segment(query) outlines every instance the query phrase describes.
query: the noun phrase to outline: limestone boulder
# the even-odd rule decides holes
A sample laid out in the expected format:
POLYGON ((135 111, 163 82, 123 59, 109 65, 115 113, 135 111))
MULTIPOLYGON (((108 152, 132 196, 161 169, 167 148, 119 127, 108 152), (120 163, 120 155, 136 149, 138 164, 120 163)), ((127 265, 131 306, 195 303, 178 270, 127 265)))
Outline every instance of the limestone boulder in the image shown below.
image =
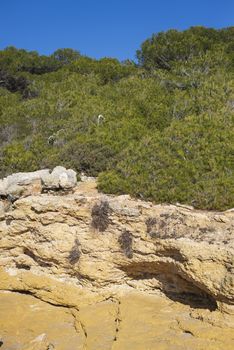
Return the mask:
POLYGON ((71 169, 67 169, 61 166, 56 166, 58 167, 55 167, 51 173, 52 174, 45 174, 45 176, 42 176, 42 181, 43 189, 46 190, 58 190, 60 189, 67 190, 71 189, 75 187, 77 183, 77 176, 75 171, 71 169))
POLYGON ((6 198, 10 201, 13 202, 21 197, 39 194, 43 191, 54 190, 69 190, 75 187, 77 183, 77 179, 76 172, 71 169, 67 169, 61 166, 56 166, 52 172, 48 169, 41 170, 33 172, 25 173, 17 173, 0 180, 0 197, 6 198))
POLYGON ((24 173, 17 173, 10 175, 4 179, 0 180, 0 197, 7 197, 11 200, 17 199, 24 195, 30 195, 34 194, 41 193, 41 181, 42 177, 49 175, 50 172, 49 169, 39 170, 39 171, 24 173))

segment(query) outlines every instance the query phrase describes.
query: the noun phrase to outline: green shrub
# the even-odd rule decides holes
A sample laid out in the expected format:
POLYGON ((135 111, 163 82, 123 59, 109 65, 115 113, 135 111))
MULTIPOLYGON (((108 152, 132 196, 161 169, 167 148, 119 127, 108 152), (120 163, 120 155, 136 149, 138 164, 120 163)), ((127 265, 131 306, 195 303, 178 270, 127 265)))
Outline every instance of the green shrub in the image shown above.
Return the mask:
POLYGON ((0 176, 19 171, 29 171, 47 167, 51 168, 60 164, 91 176, 98 176, 98 188, 104 192, 120 194, 127 193, 140 198, 149 199, 157 203, 166 202, 174 203, 178 202, 191 204, 198 208, 223 210, 234 206, 233 198, 234 148, 234 27, 218 30, 200 27, 194 27, 182 32, 173 30, 154 35, 143 43, 138 53, 138 64, 131 61, 120 62, 112 58, 105 58, 98 60, 83 56, 77 51, 70 49, 59 49, 50 56, 45 56, 10 47, 0 52, 0 176))

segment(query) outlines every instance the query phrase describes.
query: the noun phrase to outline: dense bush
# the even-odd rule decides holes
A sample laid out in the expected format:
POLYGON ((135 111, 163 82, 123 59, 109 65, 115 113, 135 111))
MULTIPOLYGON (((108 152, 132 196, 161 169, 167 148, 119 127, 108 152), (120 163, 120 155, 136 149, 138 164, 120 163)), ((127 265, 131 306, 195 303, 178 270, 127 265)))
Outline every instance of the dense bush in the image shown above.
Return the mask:
POLYGON ((55 71, 62 67, 62 63, 52 55, 53 56, 40 56, 36 51, 27 52, 26 50, 20 49, 20 50, 13 47, 9 47, 4 50, 0 52, 0 65, 1 69, 14 73, 21 72, 28 72, 32 74, 43 74, 55 71))
POLYGON ((145 41, 137 52, 138 64, 129 60, 122 63, 112 58, 97 60, 84 56, 72 49, 59 49, 50 56, 42 56, 35 52, 29 52, 10 47, 0 52, 0 175, 3 176, 15 171, 28 171, 61 164, 92 176, 98 176, 99 190, 112 193, 129 193, 140 198, 153 200, 155 202, 179 202, 191 204, 198 208, 217 209, 225 209, 234 206, 234 79, 234 27, 218 30, 199 27, 194 27, 182 32, 172 30, 154 35, 145 41))
POLYGON ((150 69, 157 68, 161 68, 169 70, 172 69, 174 62, 187 62, 195 57, 203 55, 211 50, 214 52, 219 49, 220 46, 227 49, 226 52, 233 51, 228 49, 232 47, 234 43, 233 32, 234 32, 233 28, 221 30, 217 30, 203 27, 192 27, 184 32, 182 32, 175 30, 170 30, 166 32, 161 32, 157 34, 153 34, 151 38, 147 40, 142 44, 141 49, 137 51, 137 55, 140 62, 144 67, 150 69))
POLYGON ((233 161, 234 149, 233 144, 234 136, 233 119, 228 115, 224 116, 214 115, 204 115, 197 117, 187 117, 182 128, 180 121, 173 121, 170 127, 159 135, 154 135, 132 145, 122 153, 122 160, 118 162, 116 170, 100 175, 99 181, 101 190, 108 192, 122 193, 129 192, 142 198, 149 198, 157 202, 175 202, 188 203, 199 208, 227 208, 234 205, 234 190, 233 161))

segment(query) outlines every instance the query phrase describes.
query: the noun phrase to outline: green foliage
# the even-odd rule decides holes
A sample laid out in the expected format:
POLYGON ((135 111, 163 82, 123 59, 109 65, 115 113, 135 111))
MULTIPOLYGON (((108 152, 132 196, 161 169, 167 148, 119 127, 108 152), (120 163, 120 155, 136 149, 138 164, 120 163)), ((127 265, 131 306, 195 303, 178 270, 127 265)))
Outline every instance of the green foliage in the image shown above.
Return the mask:
POLYGON ((103 85, 112 82, 114 83, 119 81, 119 80, 132 74, 136 71, 136 66, 133 64, 121 64, 117 59, 107 58, 103 58, 98 61, 90 58, 82 56, 74 62, 74 64, 69 67, 70 70, 81 73, 83 75, 94 75, 98 78, 99 82, 103 85))
POLYGON ((162 32, 155 34, 149 39, 148 39, 142 44, 141 49, 136 52, 140 63, 147 69, 160 68, 169 70, 172 69, 174 62, 186 62, 194 58, 206 54, 209 50, 215 52, 220 45, 229 52, 234 42, 233 33, 233 27, 228 29, 218 30, 202 27, 193 27, 183 32, 175 30, 170 30, 166 32, 162 32))
POLYGON ((129 193, 134 196, 156 202, 178 202, 191 204, 198 208, 223 210, 234 206, 234 158, 234 79, 234 27, 218 30, 194 27, 182 32, 172 30, 154 35, 143 43, 141 48, 137 53, 139 65, 129 60, 122 63, 115 59, 107 58, 96 60, 82 55, 77 51, 70 49, 59 49, 50 56, 42 56, 35 52, 29 52, 11 47, 0 52, 0 175, 3 176, 16 171, 28 171, 60 164, 92 176, 98 176, 99 189, 108 193, 129 193))
POLYGON ((0 52, 0 66, 2 70, 13 73, 22 72, 28 72, 32 74, 42 74, 52 72, 57 70, 61 67, 61 63, 52 56, 40 56, 36 51, 27 52, 26 50, 20 49, 19 50, 13 47, 9 47, 4 50, 0 52))
POLYGON ((234 139, 233 117, 225 115, 206 115, 198 117, 191 116, 182 121, 174 121, 161 135, 153 135, 144 139, 138 144, 132 144, 128 149, 124 151, 115 171, 102 174, 99 178, 99 188, 105 192, 125 193, 129 192, 142 198, 149 198, 159 203, 164 202, 173 203, 177 202, 191 204, 198 208, 204 208, 208 209, 217 208, 225 209, 234 205, 234 175, 233 171, 234 139))
POLYGON ((63 48, 65 49, 59 49, 55 51, 52 55, 52 57, 56 59, 59 62, 63 64, 68 64, 73 62, 74 61, 78 60, 78 57, 79 59, 81 55, 80 54, 78 51, 68 48, 63 48))

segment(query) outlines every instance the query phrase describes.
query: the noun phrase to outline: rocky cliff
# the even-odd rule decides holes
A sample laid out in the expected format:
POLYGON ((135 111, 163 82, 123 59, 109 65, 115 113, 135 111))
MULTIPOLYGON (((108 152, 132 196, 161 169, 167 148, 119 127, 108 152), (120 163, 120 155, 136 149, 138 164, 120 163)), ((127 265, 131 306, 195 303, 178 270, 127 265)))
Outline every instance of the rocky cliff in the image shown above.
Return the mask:
POLYGON ((81 349, 142 349, 168 350, 185 349, 234 349, 234 211, 218 212, 197 211, 192 208, 178 205, 158 205, 133 199, 126 195, 117 197, 104 195, 97 192, 95 179, 86 178, 76 184, 73 173, 69 172, 66 177, 61 169, 52 177, 49 173, 43 183, 38 176, 23 183, 17 180, 16 186, 24 186, 22 191, 17 188, 18 195, 12 199, 12 193, 6 191, 8 184, 1 196, 0 247, 1 251, 0 264, 0 328, 1 346, 3 350, 24 349, 70 350, 81 349))

